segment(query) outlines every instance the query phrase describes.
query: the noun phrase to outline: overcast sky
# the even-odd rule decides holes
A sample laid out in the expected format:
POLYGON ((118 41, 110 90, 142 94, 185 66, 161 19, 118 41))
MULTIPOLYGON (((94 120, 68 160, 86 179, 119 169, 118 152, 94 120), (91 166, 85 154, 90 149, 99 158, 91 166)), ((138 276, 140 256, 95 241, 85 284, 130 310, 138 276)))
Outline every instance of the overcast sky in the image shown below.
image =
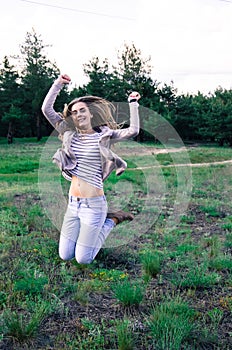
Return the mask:
POLYGON ((152 78, 168 85, 172 80, 179 93, 197 93, 198 90, 204 93, 213 92, 219 85, 227 89, 232 88, 232 0, 86 0, 37 0, 33 1, 19 0, 9 0, 1 4, 0 39, 0 61, 6 55, 8 56, 19 53, 19 47, 25 40, 26 33, 31 32, 33 27, 41 37, 44 43, 53 45, 47 49, 48 59, 55 61, 61 71, 70 75, 74 83, 81 86, 86 80, 83 74, 83 64, 91 60, 93 56, 97 56, 101 59, 108 58, 111 63, 117 63, 117 52, 123 48, 124 43, 134 43, 137 48, 141 50, 143 58, 150 57, 153 68, 152 78))

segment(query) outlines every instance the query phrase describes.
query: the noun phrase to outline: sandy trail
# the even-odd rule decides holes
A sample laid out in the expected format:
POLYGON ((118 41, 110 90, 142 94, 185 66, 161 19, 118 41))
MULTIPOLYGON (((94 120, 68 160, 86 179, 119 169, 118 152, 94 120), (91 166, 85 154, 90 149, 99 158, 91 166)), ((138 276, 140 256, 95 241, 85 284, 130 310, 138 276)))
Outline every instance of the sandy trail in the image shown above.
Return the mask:
MULTIPOLYGON (((138 149, 140 150, 136 151, 135 149, 131 149, 122 147, 120 147, 120 154, 126 156, 124 155, 136 156, 149 155, 164 154, 182 152, 186 152, 187 151, 185 147, 173 148, 167 148, 163 149, 144 147, 138 149)), ((160 167, 164 168, 173 167, 187 167, 185 166, 194 167, 199 167, 214 166, 219 165, 232 164, 232 159, 228 160, 211 162, 195 163, 190 163, 192 162, 187 163, 175 164, 177 163, 162 165, 163 164, 147 166, 134 168, 130 168, 130 170, 137 170, 135 169, 143 170, 152 168, 156 168, 160 167)))
POLYGON ((191 163, 175 164, 161 165, 163 164, 157 165, 144 167, 130 168, 130 170, 134 169, 135 171, 136 169, 143 170, 152 168, 165 167, 165 168, 172 167, 187 167, 185 166, 194 167, 200 167, 211 166, 227 164, 232 164, 232 160, 226 160, 224 161, 220 161, 204 163, 191 163))

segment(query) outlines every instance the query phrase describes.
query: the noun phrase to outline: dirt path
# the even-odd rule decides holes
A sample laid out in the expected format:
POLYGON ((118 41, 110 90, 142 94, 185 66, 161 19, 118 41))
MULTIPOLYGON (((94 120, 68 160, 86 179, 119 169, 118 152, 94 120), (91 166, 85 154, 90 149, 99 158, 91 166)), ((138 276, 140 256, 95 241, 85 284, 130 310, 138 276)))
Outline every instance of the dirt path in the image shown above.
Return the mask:
POLYGON ((186 149, 185 147, 173 148, 167 148, 161 149, 153 147, 139 146, 137 150, 134 148, 125 147, 119 144, 120 145, 116 145, 116 146, 117 153, 119 149, 120 154, 125 156, 126 155, 134 156, 149 155, 164 154, 181 152, 185 151, 186 153, 186 149))
MULTIPOLYGON (((175 148, 169 148, 161 149, 145 147, 139 148, 139 150, 137 151, 133 149, 123 148, 120 147, 120 151, 121 155, 139 156, 143 155, 147 155, 164 154, 181 152, 185 151, 186 153, 186 149, 185 147, 175 148)), ((168 164, 164 165, 160 164, 160 165, 147 166, 134 168, 130 168, 130 170, 143 170, 153 168, 157 168, 161 167, 165 168, 172 167, 201 167, 212 166, 228 164, 232 164, 232 159, 228 160, 211 162, 195 163, 168 164)))
POLYGON ((143 170, 152 168, 165 167, 165 168, 172 167, 187 167, 185 166, 194 167, 199 167, 210 166, 219 165, 228 164, 232 164, 232 160, 227 160, 223 161, 220 161, 204 163, 187 163, 179 164, 159 165, 149 166, 134 168, 130 168, 130 170, 137 170, 135 169, 143 170))

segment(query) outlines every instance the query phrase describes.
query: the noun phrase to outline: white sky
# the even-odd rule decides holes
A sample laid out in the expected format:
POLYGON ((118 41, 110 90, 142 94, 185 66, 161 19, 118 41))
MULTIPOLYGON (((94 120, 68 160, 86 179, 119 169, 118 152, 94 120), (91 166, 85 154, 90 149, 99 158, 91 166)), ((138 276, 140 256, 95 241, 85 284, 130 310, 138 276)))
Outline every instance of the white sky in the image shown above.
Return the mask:
POLYGON ((19 45, 25 42, 26 32, 31 32, 33 27, 41 37, 44 43, 52 45, 47 51, 49 60, 56 62, 62 73, 70 74, 74 84, 81 85, 86 82, 83 72, 83 64, 91 60, 95 55, 101 59, 108 58, 111 63, 117 63, 117 52, 122 49, 124 43, 133 44, 140 49, 144 58, 150 57, 153 68, 152 77, 160 82, 169 84, 172 80, 179 93, 197 93, 198 90, 204 93, 212 92, 219 86, 228 89, 232 87, 232 0, 88 0, 37 0, 33 1, 9 0, 1 4, 0 39, 0 62, 5 55, 9 56, 19 53, 19 45), (39 5, 38 3, 51 6, 39 5))

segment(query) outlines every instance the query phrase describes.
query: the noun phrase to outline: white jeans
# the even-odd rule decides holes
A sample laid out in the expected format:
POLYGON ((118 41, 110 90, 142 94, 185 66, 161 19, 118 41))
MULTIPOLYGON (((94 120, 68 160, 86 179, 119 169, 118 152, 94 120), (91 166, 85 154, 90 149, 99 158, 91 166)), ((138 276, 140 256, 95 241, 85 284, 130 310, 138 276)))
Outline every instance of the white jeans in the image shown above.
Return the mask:
POLYGON ((80 198, 72 196, 69 196, 69 201, 67 210, 65 214, 61 231, 59 246, 59 254, 62 260, 70 260, 75 257, 78 263, 84 264, 88 264, 92 262, 103 245, 105 241, 115 224, 113 220, 106 218, 108 206, 105 196, 94 197, 90 198, 80 198))

